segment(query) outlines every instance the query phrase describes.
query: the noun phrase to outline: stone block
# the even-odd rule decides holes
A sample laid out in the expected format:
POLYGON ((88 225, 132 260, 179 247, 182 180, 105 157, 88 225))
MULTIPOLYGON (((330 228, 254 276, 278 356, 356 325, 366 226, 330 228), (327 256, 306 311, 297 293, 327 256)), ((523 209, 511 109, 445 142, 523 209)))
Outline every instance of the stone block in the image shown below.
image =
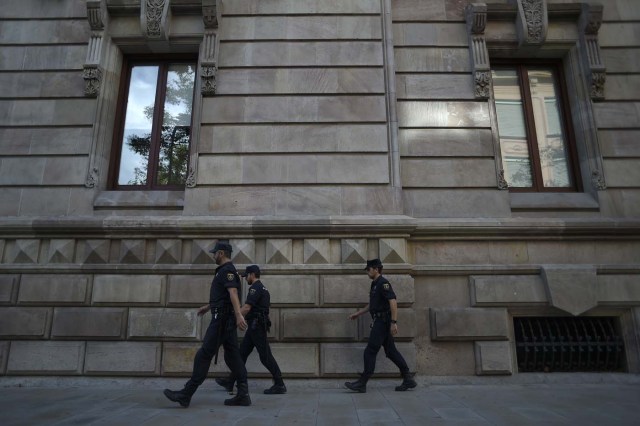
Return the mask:
POLYGON ((73 0, 65 2, 61 4, 47 2, 43 3, 38 0, 3 0, 3 6, 6 8, 3 11, 3 19, 22 19, 35 18, 39 19, 50 18, 63 18, 68 19, 73 18, 86 19, 86 5, 84 1, 73 0))
POLYGON ((52 239, 49 243, 48 263, 73 263, 74 258, 75 244, 75 239, 52 239))
POLYGON ((513 373, 511 346, 511 342, 494 341, 479 342, 475 342, 476 375, 509 375, 513 373))
MULTIPOLYGON (((0 188, 0 215, 5 216, 18 216, 20 209, 20 203, 21 195, 23 190, 20 188, 0 188)), ((0 134, 0 140, 2 140, 2 136, 0 134)))
POLYGON ((441 189, 407 189, 403 190, 405 214, 415 217, 459 218, 463 217, 472 218, 502 217, 510 215, 511 208, 509 202, 509 194, 505 191, 498 191, 491 189, 459 189, 443 188, 441 189))
MULTIPOLYGON (((164 342, 162 350, 162 360, 161 375, 178 375, 182 376, 189 375, 192 371, 194 358, 201 345, 200 343, 188 343, 164 342)), ((219 354, 218 366, 212 363, 209 370, 209 373, 220 369, 220 361, 222 358, 223 350, 221 347, 219 354)))
POLYGON ((462 151, 466 157, 487 157, 493 155, 493 143, 490 129, 401 129, 398 135, 400 147, 400 152, 403 157, 458 157, 462 151))
POLYGON ((451 99, 468 100, 475 99, 474 89, 475 85, 471 77, 465 74, 401 74, 396 76, 397 99, 451 99))
POLYGON ((395 47, 394 50, 395 63, 397 72, 470 72, 471 68, 469 60, 469 53, 468 48, 452 48, 430 47, 395 47))
POLYGON ((90 34, 90 29, 86 22, 86 17, 82 19, 44 20, 18 20, 14 21, 10 20, 3 22, 3 30, 0 34, 0 44, 86 44, 90 34))
POLYGON ((111 241, 107 239, 87 239, 89 240, 84 240, 78 243, 78 252, 77 254, 78 262, 84 264, 101 264, 108 263, 109 259, 109 254, 111 241))
POLYGON ((382 26, 380 16, 324 16, 304 16, 244 17, 226 17, 221 38, 225 40, 338 40, 342 39, 355 40, 380 39, 382 26))
POLYGON ((596 306, 597 304, 597 285, 596 269, 594 266, 554 265, 542 265, 542 277, 544 281, 549 302, 553 306, 574 315, 578 315, 596 306))
POLYGON ((341 215, 371 215, 375 214, 384 215, 394 215, 403 214, 402 191, 398 189, 380 185, 370 185, 366 187, 346 186, 341 188, 341 215))
POLYGON ((343 263, 366 264, 367 252, 367 239, 362 238, 360 239, 341 239, 341 262, 343 263))
POLYGON ((85 275, 66 275, 50 274, 46 275, 34 274, 24 274, 22 275, 18 298, 18 304, 85 304, 88 300, 88 288, 89 276, 85 275))
POLYGON ((401 159, 401 175, 403 187, 439 187, 456 188, 471 187, 497 188, 497 183, 494 159, 459 158, 451 159, 401 159))
POLYGON ((37 342, 21 341, 12 341, 7 368, 7 374, 32 374, 45 375, 49 374, 62 375, 78 375, 82 373, 85 350, 85 342, 41 341, 37 342))
POLYGON ((161 355, 161 344, 158 342, 87 342, 84 370, 84 374, 101 375, 120 375, 143 376, 153 376, 158 375, 160 371, 161 355))
MULTIPOLYGON (((0 55, 0 70, 7 71, 14 71, 61 70, 80 70, 87 53, 86 41, 83 45, 51 45, 29 46, 4 46, 0 55)), ((73 129, 64 129, 70 131, 73 129)))
MULTIPOLYGON (((405 340, 415 337, 417 331, 416 316, 413 309, 406 309, 400 308, 398 311, 398 333, 394 338, 405 340)), ((365 314, 358 319, 358 332, 359 340, 368 340, 371 330, 370 326, 372 323, 372 319, 369 314, 365 314)))
POLYGON ((330 239, 305 239, 303 251, 304 261, 305 264, 325 264, 330 263, 331 256, 330 249, 330 239))
POLYGON ((311 187, 307 186, 297 187, 282 187, 274 191, 275 199, 275 211, 276 215, 287 216, 310 215, 339 215, 342 210, 341 190, 338 186, 328 187, 311 187))
MULTIPOLYGON (((228 95, 285 94, 323 94, 366 93, 384 93, 384 78, 382 69, 342 68, 337 69, 317 68, 288 69, 283 68, 249 69, 220 70, 217 76, 216 95, 228 95)), ((471 85, 471 79, 467 78, 469 85, 471 85)))
POLYGON ((156 245, 155 264, 175 264, 180 263, 181 259, 182 249, 182 241, 178 239, 159 239, 156 241, 156 245))
POLYGON ((317 309, 282 309, 281 318, 282 338, 286 340, 290 339, 294 340, 321 341, 333 340, 352 341, 357 338, 357 323, 348 319, 348 315, 353 311, 349 309, 325 308, 317 309))
POLYGON ((608 304, 619 305, 636 305, 640 304, 640 275, 637 274, 633 275, 597 275, 597 297, 598 305, 608 304))
POLYGON ((272 306, 304 305, 309 306, 313 306, 318 304, 319 285, 319 277, 312 275, 280 275, 262 274, 261 279, 270 292, 272 306))
POLYGON ((3 185, 41 185, 43 182, 43 171, 46 163, 46 159, 42 158, 14 157, 4 158, 0 166, 0 183, 3 185))
MULTIPOLYGON (((604 48, 611 47, 637 47, 638 43, 637 28, 632 22, 621 23, 617 22, 611 22, 607 23, 603 23, 600 28, 598 35, 598 39, 600 46, 604 48)), ((624 19, 628 19, 626 16, 624 19)))
POLYGON ((138 338, 170 338, 189 339, 194 340, 199 338, 199 322, 196 309, 161 308, 130 308, 128 320, 128 336, 133 339, 138 338))
POLYGON ((7 154, 20 155, 60 155, 65 154, 70 155, 89 154, 91 138, 91 128, 61 128, 63 129, 51 128, 44 129, 38 128, 8 128, 6 129, 0 129, 0 139, 7 141, 6 150, 7 154))
MULTIPOLYGON (((0 125, 5 126, 33 126, 37 125, 44 126, 69 126, 92 125, 95 117, 96 100, 92 99, 69 99, 51 100, 47 99, 45 100, 28 100, 0 101, 0 125)), ((43 157, 42 162, 47 161, 43 157)), ((30 161, 34 161, 33 157, 30 161)))
MULTIPOLYGON (((370 281, 363 271, 363 275, 324 275, 322 278, 322 305, 354 305, 360 308, 369 302, 370 281)), ((406 306, 414 302, 414 279, 408 275, 385 275, 391 284, 400 306, 406 306)))
POLYGON ((636 73, 640 71, 640 58, 635 54, 636 50, 635 48, 618 48, 614 49, 601 49, 601 57, 607 68, 608 73, 636 73))
POLYGON ((640 130, 598 130, 598 138, 601 151, 603 157, 640 157, 640 145, 635 141, 640 140, 640 130))
POLYGON ((5 96, 8 98, 35 98, 40 97, 53 98, 79 97, 84 96, 84 83, 82 79, 78 79, 71 73, 34 72, 26 74, 22 73, 4 73, 0 74, 0 86, 5 87, 5 96))
POLYGON ((126 320, 126 308, 55 308, 53 318, 52 337, 57 338, 111 339, 119 339, 125 336, 126 320))
POLYGON ((40 240, 36 239, 17 239, 11 243, 9 243, 5 249, 5 263, 24 263, 28 264, 37 263, 38 259, 38 254, 40 246, 40 240))
POLYGON ((295 15, 300 14, 304 15, 321 14, 340 14, 344 15, 355 14, 374 14, 380 12, 380 4, 374 1, 362 0, 354 0, 335 2, 322 2, 303 0, 284 0, 276 2, 266 2, 259 0, 238 0, 225 5, 222 16, 229 15, 295 15))
POLYGON ((379 257, 383 264, 394 263, 408 263, 407 252, 407 246, 405 238, 381 238, 379 241, 379 257))
POLYGON ((398 101, 398 116, 399 126, 404 128, 445 127, 457 128, 462 127, 482 127, 486 128, 490 127, 490 121, 487 103, 481 102, 425 101, 398 101))
POLYGON ((122 263, 137 264, 145 263, 145 257, 146 241, 142 239, 124 239, 120 241, 120 250, 118 263, 122 263))
POLYGON ((255 239, 231 239, 230 242, 233 248, 232 257, 232 261, 236 264, 251 264, 256 262, 256 256, 255 239))
POLYGON ((5 337, 48 338, 51 324, 52 308, 7 307, 0 308, 0 336, 5 337))
POLYGON ((447 2, 443 1, 431 2, 425 2, 421 0, 397 0, 391 3, 392 9, 392 13, 394 20, 403 21, 428 21, 432 20, 439 21, 445 21, 448 17, 446 11, 447 2))
POLYGON ((222 152, 229 153, 272 153, 280 152, 284 153, 317 152, 335 153, 340 152, 387 152, 387 131, 385 125, 375 124, 346 124, 329 126, 314 124, 304 124, 300 125, 276 125, 264 127, 260 126, 244 126, 240 125, 232 126, 223 125, 217 126, 202 126, 199 144, 199 153, 204 154, 208 153, 217 154, 222 152))
POLYGON ((450 47, 468 47, 467 33, 465 23, 431 23, 427 24, 421 23, 397 23, 393 25, 393 36, 394 46, 427 46, 450 47))
POLYGON ((637 123, 640 118, 640 102, 608 102, 604 103, 594 103, 594 113, 597 126, 607 128, 618 128, 622 129, 627 128, 634 129, 637 125, 637 123))
POLYGON ((19 275, 13 274, 0 274, 0 305, 5 305, 14 304, 16 300, 17 286, 19 275))
POLYGON ((606 81, 606 96, 607 100, 618 100, 622 101, 631 100, 637 100, 637 96, 633 94, 640 92, 640 76, 636 75, 609 75, 606 81))
POLYGON ((250 41, 227 43, 222 40, 220 44, 220 67, 277 66, 283 67, 290 66, 383 66, 383 53, 381 43, 377 41, 329 41, 315 42, 309 41, 304 43, 280 41, 254 43, 250 41))
POLYGON ((438 341, 453 340, 453 341, 476 340, 504 340, 508 339, 508 314, 506 309, 496 308, 430 308, 431 339, 438 341))
MULTIPOLYGON (((463 275, 457 276, 452 276, 425 275, 416 277, 415 288, 415 301, 413 309, 458 307, 463 308, 470 306, 469 295, 469 281, 468 277, 463 275)), ((424 330, 424 334, 427 334, 428 330, 424 330)))
POLYGON ((135 304, 162 305, 164 300, 165 286, 166 277, 163 275, 96 275, 94 279, 92 299, 92 304, 135 304))
MULTIPOLYGON (((288 376, 317 377, 319 374, 319 367, 318 363, 319 355, 319 345, 315 343, 276 343, 270 345, 273 355, 277 362, 283 375, 288 376)), ((246 366, 247 370, 250 375, 259 374, 271 377, 268 371, 261 363, 256 349, 254 350, 247 360, 246 366)))
MULTIPOLYGON (((20 216, 60 216, 65 215, 69 212, 71 188, 42 188, 34 187, 23 189, 20 204, 20 216)), ((42 253, 46 260, 51 253, 42 253)))
POLYGON ((209 301, 211 283, 213 279, 213 275, 171 275, 168 279, 167 306, 201 306, 205 304, 209 301))
POLYGON ((7 362, 9 353, 9 349, 10 343, 9 341, 0 341, 0 376, 5 374, 6 370, 7 362))
POLYGON ((541 276, 537 275, 478 275, 480 276, 469 276, 469 283, 471 298, 471 304, 474 306, 512 306, 535 305, 546 305, 548 302, 544 283, 541 276))
MULTIPOLYGON (((363 353, 366 345, 361 343, 325 343, 321 345, 321 375, 326 376, 350 374, 354 375, 363 370, 363 353)), ((399 375, 398 368, 390 360, 385 357, 382 347, 377 357, 375 372, 379 374, 387 374, 399 375)), ((405 359, 411 371, 415 371, 416 363, 416 351, 414 343, 396 343, 396 346, 405 359)))
MULTIPOLYGON (((604 173, 606 177, 607 187, 615 188, 632 187, 637 188, 640 181, 640 173, 637 160, 633 159, 604 159, 604 173)), ((640 104, 638 104, 639 110, 640 112, 640 104)))
MULTIPOLYGON (((347 96, 338 95, 329 97, 305 96, 217 97, 204 99, 202 124, 265 123, 293 123, 378 122, 386 120, 385 96, 347 96)), ((2 112, 2 102, 0 102, 0 112, 2 112)), ((475 107, 481 110, 483 107, 475 107)))
POLYGON ((273 264, 290 264, 293 260, 293 246, 292 239, 266 239, 266 263, 273 264))

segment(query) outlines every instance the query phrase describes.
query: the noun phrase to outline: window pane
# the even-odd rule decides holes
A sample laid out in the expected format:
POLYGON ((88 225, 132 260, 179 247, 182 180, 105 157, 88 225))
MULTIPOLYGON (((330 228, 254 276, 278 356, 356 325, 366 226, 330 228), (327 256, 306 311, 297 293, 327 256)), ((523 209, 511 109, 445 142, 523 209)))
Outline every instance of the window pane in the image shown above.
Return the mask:
POLYGON ((148 162, 151 140, 151 134, 158 73, 158 66, 136 66, 132 68, 126 111, 125 126, 123 136, 118 183, 120 185, 145 185, 147 181, 148 162))
POLYGON ((168 69, 166 95, 164 109, 157 181, 159 185, 184 185, 186 181, 189 146, 195 72, 195 64, 171 64, 168 69))
POLYGON ((492 71, 493 86, 498 125, 498 131, 500 139, 500 144, 506 180, 511 187, 531 187, 533 183, 529 147, 527 140, 524 112, 519 83, 519 79, 515 70, 501 69, 492 71))
POLYGON ((566 137, 562 132, 560 109, 558 103, 559 96, 556 78, 552 69, 529 69, 528 74, 534 114, 543 182, 544 187, 570 187, 572 184, 569 171, 566 137))

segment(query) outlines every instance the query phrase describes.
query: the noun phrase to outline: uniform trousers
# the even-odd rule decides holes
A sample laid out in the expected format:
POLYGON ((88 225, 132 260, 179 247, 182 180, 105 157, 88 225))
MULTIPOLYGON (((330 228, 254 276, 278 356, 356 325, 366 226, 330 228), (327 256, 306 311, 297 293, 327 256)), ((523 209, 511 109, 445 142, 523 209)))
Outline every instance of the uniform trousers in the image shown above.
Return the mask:
POLYGON ((367 346, 364 352, 364 371, 363 376, 367 379, 373 375, 375 369, 376 359, 378 352, 383 346, 386 357, 390 359, 399 369, 402 375, 409 373, 409 368, 405 360, 398 350, 395 345, 394 339, 390 331, 390 320, 382 318, 375 318, 371 330, 367 346))
POLYGON ((235 318, 230 315, 218 315, 213 317, 208 327, 204 337, 202 346, 195 355, 192 376, 185 386, 185 389, 192 394, 203 383, 207 376, 212 360, 221 344, 224 349, 224 360, 226 364, 238 381, 239 389, 241 384, 246 390, 247 376, 247 371, 239 350, 235 318))
MULTIPOLYGON (((282 376, 281 371, 273 355, 267 339, 267 332, 264 323, 258 319, 253 319, 248 322, 248 328, 242 341, 240 347, 240 355, 244 364, 255 347, 257 350, 261 362, 271 374, 276 382, 280 381, 282 376)), ((231 379, 235 379, 238 377, 232 371, 231 379)))

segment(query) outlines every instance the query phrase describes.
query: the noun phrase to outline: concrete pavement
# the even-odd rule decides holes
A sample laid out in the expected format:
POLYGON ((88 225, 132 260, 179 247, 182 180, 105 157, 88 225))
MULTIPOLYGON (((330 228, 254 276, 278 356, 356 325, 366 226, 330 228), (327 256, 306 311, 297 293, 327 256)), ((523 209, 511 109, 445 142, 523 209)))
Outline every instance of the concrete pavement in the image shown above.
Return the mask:
POLYGON ((375 379, 371 381, 366 394, 356 394, 342 388, 343 379, 315 380, 287 380, 288 395, 264 395, 261 391, 270 385, 270 380, 250 380, 252 407, 225 407, 222 401, 230 396, 212 380, 207 380, 194 397, 189 408, 185 409, 167 400, 162 394, 163 387, 179 389, 185 379, 133 379, 0 377, 0 423, 4 425, 145 425, 283 425, 447 425, 470 424, 524 425, 529 424, 640 425, 640 376, 626 374, 520 375, 508 378, 469 378, 418 377, 419 385, 415 391, 395 392, 394 388, 401 380, 375 379))

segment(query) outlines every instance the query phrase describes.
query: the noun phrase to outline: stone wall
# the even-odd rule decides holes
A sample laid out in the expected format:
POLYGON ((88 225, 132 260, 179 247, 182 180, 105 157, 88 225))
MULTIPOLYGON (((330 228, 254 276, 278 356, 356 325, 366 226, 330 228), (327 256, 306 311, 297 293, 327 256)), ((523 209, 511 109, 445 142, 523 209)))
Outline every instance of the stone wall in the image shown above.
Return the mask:
MULTIPOLYGON (((365 260, 380 257, 399 297, 400 350, 418 373, 431 375, 516 374, 513 316, 607 315, 617 317, 625 343, 627 371, 640 372, 640 167, 638 24, 640 12, 635 0, 605 0, 597 38, 606 72, 604 99, 591 100, 581 54, 583 7, 575 1, 549 0, 549 39, 530 56, 562 58, 567 76, 584 190, 576 193, 517 194, 501 186, 496 127, 490 99, 477 98, 466 11, 469 0, 276 0, 171 1, 171 18, 166 41, 148 40, 141 25, 140 0, 4 0, 0 16, 0 375, 187 376, 209 317, 197 318, 196 308, 206 303, 213 265, 207 251, 216 238, 231 238, 236 266, 259 263, 273 300, 271 342, 286 377, 337 377, 360 372, 369 319, 350 322, 346 316, 367 302, 368 280, 362 270, 365 260), (200 97, 201 81, 197 82, 190 164, 193 180, 183 191, 109 191, 107 181, 123 57, 149 53, 200 52, 203 37, 215 37, 216 94, 200 97), (87 97, 83 75, 93 35, 103 37, 99 94, 87 97), (99 5, 102 28, 87 19, 87 4, 99 5)), ((507 52, 520 54, 514 1, 497 0, 484 35, 492 56, 507 52)), ((395 368, 380 354, 378 373, 396 374, 395 368)), ((247 366, 252 374, 267 374, 254 355, 247 366)), ((221 364, 210 371, 225 374, 221 364)))

